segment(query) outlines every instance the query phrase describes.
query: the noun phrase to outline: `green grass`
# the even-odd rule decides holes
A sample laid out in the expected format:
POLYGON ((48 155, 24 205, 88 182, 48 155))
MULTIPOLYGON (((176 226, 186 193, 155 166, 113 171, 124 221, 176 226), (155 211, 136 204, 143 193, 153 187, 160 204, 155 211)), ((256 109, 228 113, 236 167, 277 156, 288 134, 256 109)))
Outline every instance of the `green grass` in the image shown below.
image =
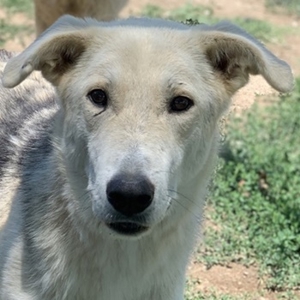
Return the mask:
POLYGON ((33 15, 33 1, 31 0, 0 0, 0 6, 5 8, 11 13, 22 12, 27 14, 31 16, 33 15))
POLYGON ((191 4, 186 4, 182 6, 173 10, 168 13, 167 17, 173 20, 176 20, 184 22, 188 19, 197 20, 200 22, 205 23, 211 23, 217 20, 213 15, 213 11, 211 8, 204 6, 200 6, 202 5, 195 6, 191 4))
POLYGON ((300 146, 300 79, 298 79, 296 89, 292 95, 284 97, 273 105, 265 107, 256 106, 242 119, 231 120, 225 145, 227 149, 220 162, 221 166, 216 175, 213 193, 207 204, 212 207, 209 218, 222 229, 207 228, 205 232, 205 245, 200 249, 198 258, 209 267, 215 264, 225 264, 231 262, 238 262, 249 265, 254 264, 260 266, 261 277, 265 279, 266 287, 276 291, 300 288, 300 146))
POLYGON ((207 21, 208 22, 212 22, 214 19, 213 14, 213 10, 209 7, 204 6, 200 5, 195 6, 189 3, 170 11, 165 11, 160 7, 156 5, 146 5, 142 11, 141 15, 149 17, 160 18, 165 18, 184 22, 188 19, 199 20, 201 19, 201 22, 207 21))
POLYGON ((250 34, 254 36, 258 39, 265 42, 276 42, 281 41, 282 36, 289 30, 286 28, 275 26, 266 21, 258 20, 259 19, 245 18, 236 18, 232 20, 233 23, 241 27, 245 30, 250 34))
POLYGON ((34 32, 34 29, 32 25, 22 25, 11 23, 11 19, 14 13, 24 13, 29 18, 33 18, 33 1, 29 0, 0 0, 0 8, 4 9, 6 15, 6 19, 0 19, 0 45, 2 48, 6 41, 19 37, 22 41, 22 37, 30 34, 34 32))
POLYGON ((32 26, 22 26, 11 24, 5 20, 1 19, 0 20, 0 46, 2 46, 4 45, 6 41, 10 40, 17 36, 27 35, 33 32, 33 30, 32 26))
POLYGON ((266 0, 265 3, 266 3, 266 7, 272 10, 272 11, 285 12, 292 14, 295 14, 300 16, 300 1, 298 0, 266 0))
MULTIPOLYGON (((142 11, 141 15, 150 17, 163 18, 184 22, 191 19, 197 21, 201 23, 212 24, 222 20, 214 16, 213 9, 209 7, 198 5, 186 4, 178 8, 170 11, 164 11, 161 7, 154 5, 147 5, 142 11)), ((260 20, 249 18, 237 18, 229 20, 237 25, 241 27, 245 30, 259 39, 265 42, 275 42, 279 40, 287 31, 288 29, 272 25, 268 22, 260 20)))

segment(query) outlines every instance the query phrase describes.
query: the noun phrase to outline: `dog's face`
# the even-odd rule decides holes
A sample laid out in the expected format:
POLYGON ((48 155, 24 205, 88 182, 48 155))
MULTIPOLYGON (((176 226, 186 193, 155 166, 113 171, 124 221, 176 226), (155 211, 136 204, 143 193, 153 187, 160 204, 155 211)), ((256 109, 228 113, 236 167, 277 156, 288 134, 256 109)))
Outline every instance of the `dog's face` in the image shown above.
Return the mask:
POLYGON ((63 119, 62 148, 70 184, 78 202, 78 206, 88 223, 99 224, 106 230, 122 235, 141 236, 168 217, 191 212, 200 205, 196 195, 192 199, 188 191, 199 181, 204 188, 211 171, 211 162, 215 155, 217 121, 228 105, 231 95, 247 82, 249 73, 262 74, 272 86, 281 91, 290 90, 292 79, 289 67, 235 27, 220 25, 213 28, 203 26, 192 28, 167 22, 160 28, 154 24, 159 21, 144 20, 126 21, 122 24, 114 24, 110 27, 92 22, 90 28, 86 22, 67 17, 60 20, 53 28, 8 66, 4 83, 8 86, 19 84, 33 69, 40 69, 45 77, 56 86, 62 103, 63 119), (282 76, 286 76, 286 83, 280 80, 282 76))
MULTIPOLYGON (((93 212, 102 221, 117 230, 130 233, 139 232, 160 222, 165 216, 172 205, 179 206, 178 209, 184 209, 176 202, 178 185, 193 173, 198 172, 206 162, 213 143, 216 122, 220 113, 217 104, 219 100, 218 90, 209 88, 215 84, 212 70, 197 51, 189 51, 186 42, 174 49, 170 38, 159 30, 154 34, 142 33, 138 40, 135 33, 119 30, 108 35, 104 47, 92 46, 82 56, 81 61, 66 77, 66 83, 58 87, 66 106, 67 132, 73 132, 75 137, 84 136, 87 154, 85 169, 88 180, 88 189, 91 195, 93 212)), ((73 147, 78 148, 76 152, 82 151, 82 147, 75 142, 66 144, 68 154, 73 147)))

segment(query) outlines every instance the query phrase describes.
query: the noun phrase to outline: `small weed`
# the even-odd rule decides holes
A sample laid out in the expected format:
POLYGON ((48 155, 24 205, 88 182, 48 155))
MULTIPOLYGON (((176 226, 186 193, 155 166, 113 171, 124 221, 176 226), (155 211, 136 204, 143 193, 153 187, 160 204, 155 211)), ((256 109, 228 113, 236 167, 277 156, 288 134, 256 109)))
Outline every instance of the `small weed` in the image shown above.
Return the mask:
POLYGON ((299 300, 299 291, 297 295, 291 291, 287 291, 287 292, 280 293, 278 296, 278 300, 299 300))

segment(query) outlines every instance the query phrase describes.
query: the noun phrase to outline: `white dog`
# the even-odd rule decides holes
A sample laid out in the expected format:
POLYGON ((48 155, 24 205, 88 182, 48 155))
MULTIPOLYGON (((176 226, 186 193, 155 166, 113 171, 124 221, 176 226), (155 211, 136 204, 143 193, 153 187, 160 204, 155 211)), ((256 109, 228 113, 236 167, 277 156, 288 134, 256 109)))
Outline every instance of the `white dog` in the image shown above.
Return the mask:
POLYGON ((218 146, 218 121, 230 103, 231 96, 248 81, 249 74, 261 74, 277 91, 288 92, 294 83, 289 65, 274 56, 259 43, 234 25, 223 23, 212 26, 201 25, 191 26, 162 20, 136 19, 106 23, 65 16, 58 21, 21 54, 11 59, 6 65, 3 75, 3 86, 12 90, 1 87, 0 117, 0 179, 1 201, 12 201, 12 207, 0 244, 0 300, 51 300, 55 299, 82 300, 184 300, 185 270, 197 236, 209 180, 215 165, 218 146), (40 70, 42 74, 55 88, 45 82, 35 70, 40 70))

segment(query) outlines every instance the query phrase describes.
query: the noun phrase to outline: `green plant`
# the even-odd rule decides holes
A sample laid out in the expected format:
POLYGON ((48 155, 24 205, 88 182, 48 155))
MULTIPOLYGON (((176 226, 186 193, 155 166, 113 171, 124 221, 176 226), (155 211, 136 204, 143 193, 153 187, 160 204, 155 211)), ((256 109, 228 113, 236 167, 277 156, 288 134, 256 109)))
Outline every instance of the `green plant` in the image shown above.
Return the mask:
POLYGON ((160 7, 156 5, 148 4, 142 10, 141 14, 142 16, 146 16, 150 18, 162 18, 164 13, 163 9, 160 7))
POLYGON ((245 294, 241 294, 237 296, 233 296, 228 294, 220 293, 215 292, 214 290, 202 292, 204 291, 194 291, 194 285, 195 287, 198 283, 199 282, 192 283, 194 282, 190 281, 189 280, 187 290, 185 294, 185 300, 248 300, 252 299, 247 295, 245 294))
POLYGON ((255 263, 261 266, 261 275, 266 281, 266 286, 273 290, 280 290, 300 288, 300 143, 300 80, 298 78, 295 91, 292 95, 284 96, 277 102, 270 106, 255 106, 249 113, 245 119, 233 119, 229 126, 226 144, 227 150, 220 162, 222 166, 216 176, 216 182, 211 196, 208 203, 213 207, 209 216, 222 228, 218 231, 208 227, 206 231, 205 246, 200 249, 201 255, 199 259, 205 262, 209 266, 215 264, 231 262, 239 262, 247 264, 255 263))
POLYGON ((271 24, 268 22, 261 20, 249 18, 236 18, 231 21, 245 30, 250 34, 256 37, 256 38, 265 42, 277 42, 287 31, 287 29, 280 27, 275 26, 271 24))
POLYGON ((266 0, 266 7, 276 11, 285 11, 289 13, 300 15, 300 4, 299 0, 266 0))
POLYGON ((15 37, 16 36, 20 36, 21 33, 30 34, 32 31, 33 33, 33 28, 30 26, 20 26, 8 23, 6 20, 1 19, 0 22, 0 46, 3 46, 6 41, 11 39, 15 37))
POLYGON ((12 17, 15 13, 25 13, 30 16, 33 14, 33 1, 29 0, 0 0, 0 8, 4 8, 3 9, 5 13, 5 18, 0 18, 0 46, 3 46, 7 40, 10 40, 16 37, 23 41, 23 37, 28 35, 34 32, 33 26, 30 21, 26 24, 20 24, 19 22, 15 23, 12 17))
MULTIPOLYGON (((164 11, 161 7, 154 5, 147 5, 142 11, 141 15, 151 17, 161 18, 165 18, 182 22, 186 22, 186 20, 191 20, 196 21, 199 23, 211 24, 216 23, 221 20, 214 16, 213 9, 209 7, 205 6, 197 5, 193 5, 189 3, 173 10, 168 11, 164 11)), ((270 42, 277 41, 282 35, 286 33, 286 29, 272 25, 265 21, 249 18, 236 18, 230 21, 240 26, 248 32, 264 42, 270 42)))
POLYGON ((156 5, 147 5, 142 9, 141 15, 149 17, 164 18, 162 17, 169 19, 184 22, 188 19, 197 20, 202 22, 209 23, 214 20, 213 14, 213 10, 211 8, 199 5, 195 6, 188 3, 184 5, 175 9, 169 11, 165 11, 160 7, 156 5))
POLYGON ((14 13, 19 12, 23 12, 27 14, 32 15, 33 11, 33 1, 31 0, 1 0, 0 2, 0 6, 5 8, 9 10, 9 12, 14 13))
POLYGON ((170 11, 166 14, 167 18, 178 21, 185 22, 187 19, 196 20, 202 23, 211 23, 217 20, 213 15, 213 9, 209 7, 198 5, 196 6, 189 3, 186 4, 171 11, 170 11))

